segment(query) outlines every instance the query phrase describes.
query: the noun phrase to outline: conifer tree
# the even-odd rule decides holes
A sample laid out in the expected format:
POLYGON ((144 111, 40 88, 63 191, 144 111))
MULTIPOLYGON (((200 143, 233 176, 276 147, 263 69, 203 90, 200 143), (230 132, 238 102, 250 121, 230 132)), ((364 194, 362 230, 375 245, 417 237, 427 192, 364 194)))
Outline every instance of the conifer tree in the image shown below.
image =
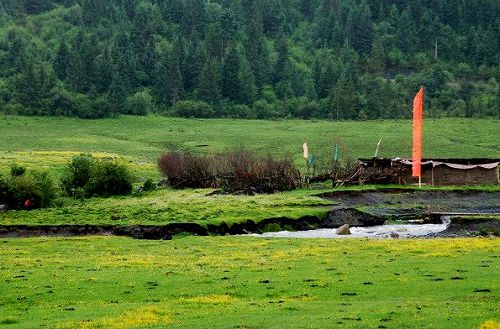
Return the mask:
POLYGON ((179 52, 172 48, 163 58, 161 58, 156 70, 155 89, 156 97, 160 104, 170 106, 174 105, 178 101, 180 100, 184 92, 183 81, 180 68, 179 57, 179 52))
POLYGON ((71 56, 67 43, 63 40, 61 40, 58 47, 54 61, 53 65, 56 76, 61 80, 66 80, 68 73, 68 68, 70 64, 71 56))
POLYGON ((221 77, 220 66, 219 62, 212 57, 207 57, 202 69, 198 86, 198 96, 201 100, 205 101, 210 104, 215 104, 219 102, 221 98, 221 77))

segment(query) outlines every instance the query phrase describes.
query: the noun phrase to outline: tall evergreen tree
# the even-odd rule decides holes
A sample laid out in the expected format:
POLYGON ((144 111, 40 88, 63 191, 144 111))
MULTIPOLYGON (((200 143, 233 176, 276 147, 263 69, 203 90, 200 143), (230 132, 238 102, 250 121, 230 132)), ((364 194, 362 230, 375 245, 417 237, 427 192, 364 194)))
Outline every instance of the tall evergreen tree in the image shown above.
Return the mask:
POLYGON ((58 47, 54 61, 53 65, 56 76, 61 80, 66 80, 68 72, 68 68, 70 64, 71 56, 67 43, 63 40, 61 40, 58 47))
POLYGON ((170 106, 174 105, 178 101, 180 100, 183 94, 184 90, 179 60, 179 52, 172 48, 163 58, 161 58, 156 70, 155 91, 156 96, 160 104, 170 106))
POLYGON ((265 84, 269 82, 272 75, 272 71, 269 56, 269 52, 265 42, 262 23, 262 17, 257 1, 244 0, 245 5, 244 8, 248 12, 246 37, 245 44, 245 52, 255 79, 255 83, 259 89, 265 84))
POLYGON ((284 71, 287 64, 289 60, 289 51, 287 41, 283 35, 277 39, 276 45, 277 55, 278 55, 277 60, 274 71, 274 83, 278 83, 280 81, 284 79, 284 71))
POLYGON ((198 92, 198 96, 201 100, 205 101, 210 104, 215 104, 219 102, 221 98, 221 78, 220 65, 218 61, 212 57, 207 57, 202 69, 198 86, 197 90, 198 92))
POLYGON ((228 52, 225 58, 223 68, 222 95, 232 101, 239 103, 248 104, 253 102, 256 92, 256 90, 253 73, 249 63, 244 54, 234 45, 228 52))

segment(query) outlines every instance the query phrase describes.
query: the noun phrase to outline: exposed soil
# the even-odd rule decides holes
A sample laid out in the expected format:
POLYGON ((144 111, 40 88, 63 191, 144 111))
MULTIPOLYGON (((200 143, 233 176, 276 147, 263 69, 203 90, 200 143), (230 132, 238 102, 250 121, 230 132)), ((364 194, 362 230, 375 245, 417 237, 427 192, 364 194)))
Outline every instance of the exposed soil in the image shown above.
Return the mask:
POLYGON ((320 197, 338 202, 337 208, 356 207, 369 207, 378 208, 380 213, 391 213, 395 210, 408 209, 414 209, 418 212, 424 209, 428 212, 445 212, 443 211, 452 212, 500 213, 500 192, 462 191, 424 191, 400 189, 387 189, 387 190, 364 192, 353 191, 345 192, 331 192, 318 195, 320 197))
POLYGON ((0 237, 24 237, 47 236, 76 236, 99 235, 127 236, 139 239, 149 239, 166 240, 171 239, 174 235, 184 233, 202 236, 213 235, 224 235, 228 234, 232 235, 252 233, 260 233, 267 230, 270 227, 287 227, 294 230, 308 230, 317 228, 321 226, 322 222, 319 218, 312 216, 308 216, 297 219, 292 219, 284 217, 272 218, 261 221, 258 224, 251 220, 241 223, 236 223, 230 226, 224 222, 219 225, 209 225, 205 226, 194 223, 173 223, 165 225, 135 225, 131 226, 109 225, 0 225, 0 237))
POLYGON ((471 236, 500 236, 500 219, 496 218, 491 218, 487 216, 481 217, 474 216, 473 218, 467 217, 458 216, 450 218, 450 223, 447 228, 447 229, 439 233, 430 235, 429 237, 448 237, 471 236))
MULTIPOLYGON (((337 203, 327 214, 325 218, 307 216, 297 219, 281 217, 267 219, 256 223, 252 219, 242 223, 211 225, 204 226, 196 223, 173 223, 165 225, 138 225, 130 226, 108 225, 0 225, 0 237, 63 236, 110 235, 131 237, 141 239, 171 239, 174 235, 183 233, 203 236, 214 235, 260 233, 272 230, 289 230, 302 231, 323 228, 336 228, 346 224, 359 227, 375 226, 394 221, 402 222, 441 223, 446 214, 458 213, 465 214, 500 214, 500 192, 460 191, 420 191, 397 189, 369 192, 334 192, 321 194, 320 197, 331 200, 337 203)), ((500 231, 500 220, 475 218, 472 220, 463 216, 452 216, 450 226, 444 231, 434 236, 468 236, 500 231)))

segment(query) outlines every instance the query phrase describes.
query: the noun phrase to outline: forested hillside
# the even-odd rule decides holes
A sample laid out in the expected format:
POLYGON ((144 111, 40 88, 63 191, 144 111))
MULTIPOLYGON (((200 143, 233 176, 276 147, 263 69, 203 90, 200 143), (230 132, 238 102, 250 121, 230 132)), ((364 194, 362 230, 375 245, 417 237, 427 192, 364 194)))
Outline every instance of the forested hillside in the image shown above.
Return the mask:
POLYGON ((1 0, 0 5, 0 112, 27 115, 62 115, 96 118, 126 113, 140 115, 151 112, 190 117, 279 118, 283 117, 347 119, 409 118, 411 99, 421 84, 427 88, 427 116, 458 116, 477 117, 500 116, 500 1, 496 0, 361 0, 1 0))

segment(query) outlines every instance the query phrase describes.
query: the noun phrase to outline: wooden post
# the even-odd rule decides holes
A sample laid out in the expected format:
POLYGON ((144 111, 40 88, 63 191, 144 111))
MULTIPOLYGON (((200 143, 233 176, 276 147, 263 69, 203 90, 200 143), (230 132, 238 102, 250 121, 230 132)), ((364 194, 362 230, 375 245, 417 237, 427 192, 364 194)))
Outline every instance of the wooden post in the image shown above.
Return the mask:
POLYGON ((338 161, 334 160, 334 163, 332 175, 332 188, 336 187, 335 186, 335 184, 337 177, 337 162, 338 161))
POLYGON ((435 41, 435 52, 434 56, 436 60, 438 57, 438 38, 436 38, 435 41))
POLYGON ((305 179, 306 187, 309 187, 309 182, 310 170, 309 166, 308 159, 305 159, 306 165, 306 175, 305 179))
POLYGON ((434 166, 432 166, 431 171, 432 182, 432 186, 436 185, 435 184, 434 179, 434 166))

